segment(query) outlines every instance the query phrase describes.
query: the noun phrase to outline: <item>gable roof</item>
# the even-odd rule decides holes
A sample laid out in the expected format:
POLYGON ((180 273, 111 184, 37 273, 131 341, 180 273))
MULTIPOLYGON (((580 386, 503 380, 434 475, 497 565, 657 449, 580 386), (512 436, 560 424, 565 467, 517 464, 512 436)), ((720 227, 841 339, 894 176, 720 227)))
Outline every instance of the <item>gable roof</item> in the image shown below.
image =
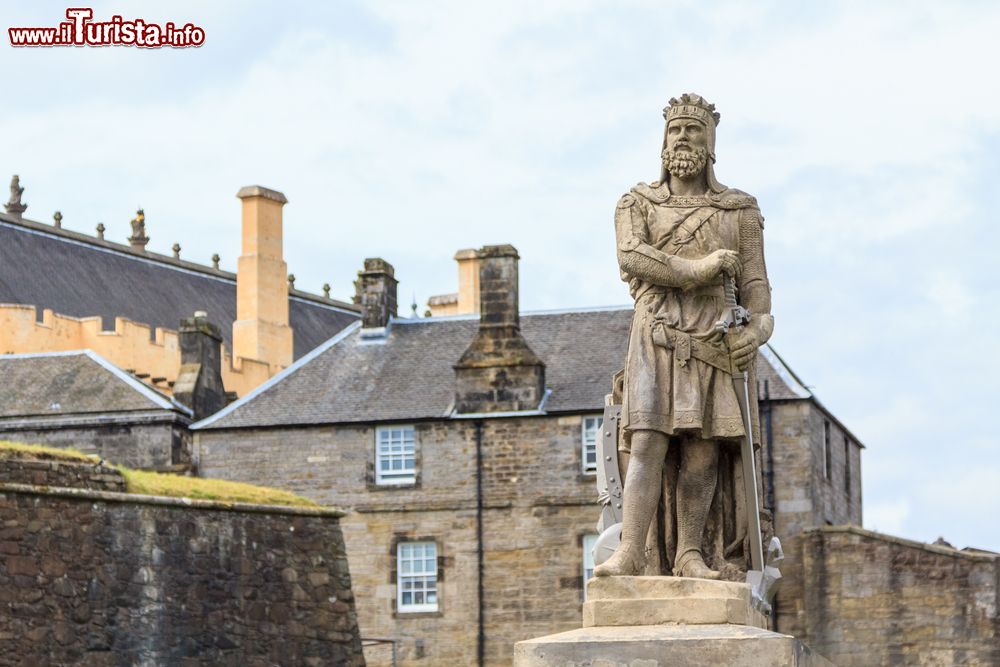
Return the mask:
POLYGON ((126 373, 107 360, 90 350, 61 352, 0 355, 0 418, 101 414, 155 410, 174 411, 191 417, 191 410, 126 373))
POLYGON ((757 367, 758 397, 774 400, 803 399, 814 398, 812 393, 777 353, 770 344, 766 344, 760 348, 760 356, 757 367), (765 363, 760 362, 761 357, 765 363))
MULTIPOLYGON (((349 328, 243 398, 191 427, 195 429, 212 429, 362 422, 379 422, 450 418, 454 399, 454 364, 468 345, 478 326, 478 315, 416 319, 394 319, 385 339, 363 339, 359 323, 349 328)), ((528 344, 545 363, 547 395, 543 405, 545 413, 600 412, 603 408, 605 395, 611 391, 611 377, 623 367, 632 312, 632 306, 597 309, 527 313, 521 314, 521 330, 528 344)), ((767 347, 759 358, 760 374, 768 378, 770 392, 788 398, 812 398, 781 361, 780 371, 771 366, 781 360, 767 347)))
MULTIPOLYGON (((75 317, 102 316, 104 330, 113 329, 115 316, 152 326, 176 330, 182 318, 189 317, 197 310, 207 310, 210 321, 219 325, 227 346, 232 349, 232 323, 236 318, 236 274, 149 252, 144 252, 68 230, 0 214, 0 247, 4 248, 4 257, 0 265, 0 302, 37 306, 39 314, 44 309, 75 317)), ((357 306, 293 290, 289 297, 289 320, 294 332, 294 357, 298 359, 360 317, 357 306)))

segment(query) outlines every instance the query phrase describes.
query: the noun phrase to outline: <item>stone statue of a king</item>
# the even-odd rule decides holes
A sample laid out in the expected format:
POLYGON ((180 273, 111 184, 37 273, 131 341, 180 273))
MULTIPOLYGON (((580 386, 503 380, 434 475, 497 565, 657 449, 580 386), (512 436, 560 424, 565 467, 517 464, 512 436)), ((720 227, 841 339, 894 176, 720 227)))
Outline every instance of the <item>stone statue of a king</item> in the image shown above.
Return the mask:
POLYGON ((595 576, 671 574, 688 577, 740 580, 748 567, 750 541, 739 447, 745 431, 732 375, 749 368, 752 430, 759 432, 753 369, 758 349, 771 335, 773 323, 762 241, 763 219, 753 196, 720 184, 714 175, 716 129, 720 116, 700 95, 684 94, 663 110, 666 121, 660 181, 638 184, 619 200, 615 217, 617 253, 621 273, 635 302, 623 380, 619 385, 622 409, 619 457, 625 475, 620 546, 594 571, 595 576), (751 312, 748 324, 723 334, 715 326, 726 310, 724 286, 733 279, 739 304, 751 312))

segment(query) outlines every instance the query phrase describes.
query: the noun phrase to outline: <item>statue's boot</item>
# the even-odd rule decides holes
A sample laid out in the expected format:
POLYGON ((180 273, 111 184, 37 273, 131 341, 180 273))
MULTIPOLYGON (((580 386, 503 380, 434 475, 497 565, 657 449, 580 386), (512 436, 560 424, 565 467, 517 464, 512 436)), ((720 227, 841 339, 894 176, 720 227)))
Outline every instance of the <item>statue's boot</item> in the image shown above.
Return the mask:
POLYGON ((677 565, 673 571, 675 576, 717 580, 721 577, 721 573, 708 567, 699 551, 693 549, 687 551, 680 556, 677 561, 677 565))
POLYGON ((595 577, 614 576, 635 576, 641 573, 645 565, 645 558, 642 548, 630 548, 623 541, 609 559, 601 564, 596 566, 593 573, 595 577))

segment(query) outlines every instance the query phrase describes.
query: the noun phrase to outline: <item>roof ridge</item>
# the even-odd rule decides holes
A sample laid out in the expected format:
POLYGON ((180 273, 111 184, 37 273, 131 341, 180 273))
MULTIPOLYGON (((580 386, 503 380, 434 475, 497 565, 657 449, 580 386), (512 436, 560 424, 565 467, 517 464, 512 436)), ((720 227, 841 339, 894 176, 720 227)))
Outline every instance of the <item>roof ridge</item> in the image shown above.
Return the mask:
MULTIPOLYGON (((633 305, 613 305, 609 306, 599 306, 564 309, 542 310, 521 310, 519 316, 524 317, 580 314, 602 312, 619 312, 633 310, 633 305)), ((393 324, 415 324, 439 322, 470 321, 478 321, 481 316, 477 313, 464 313, 466 314, 436 316, 417 318, 392 318, 393 324)))
MULTIPOLYGON (((216 268, 188 260, 177 258, 151 251, 139 251, 127 245, 94 237, 81 232, 53 226, 23 218, 19 220, 5 213, 0 213, 0 225, 48 237, 61 241, 83 246, 96 251, 117 254, 127 258, 183 272, 195 274, 235 284, 237 277, 236 273, 216 268)), ((319 295, 294 288, 289 291, 289 298, 332 309, 345 311, 352 314, 360 313, 360 307, 354 304, 334 299, 327 299, 319 295)))
POLYGON ((89 348, 82 349, 44 352, 0 354, 0 361, 7 360, 64 357, 85 356, 97 364, 160 408, 179 411, 189 416, 194 416, 191 409, 155 388, 148 385, 89 348))
POLYGON ((215 413, 189 426, 191 430, 201 429, 224 417, 280 382, 305 365, 361 328, 362 321, 359 319, 349 325, 325 342, 316 347, 308 353, 242 397, 215 413))

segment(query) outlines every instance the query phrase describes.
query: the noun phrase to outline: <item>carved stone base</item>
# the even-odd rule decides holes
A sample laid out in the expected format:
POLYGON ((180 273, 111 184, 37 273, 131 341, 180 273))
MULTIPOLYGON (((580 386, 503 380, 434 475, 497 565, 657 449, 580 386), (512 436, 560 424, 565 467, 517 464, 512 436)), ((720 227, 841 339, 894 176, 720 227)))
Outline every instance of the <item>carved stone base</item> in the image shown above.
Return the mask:
POLYGON ((814 653, 795 638, 767 630, 767 618, 751 606, 749 585, 741 583, 670 577, 603 577, 591 579, 587 585, 588 599, 583 608, 583 628, 520 642, 515 645, 513 667, 719 667, 833 667, 832 663, 814 653))
POLYGON ((749 585, 741 583, 690 578, 638 576, 592 578, 587 585, 587 600, 583 606, 583 628, 595 626, 629 626, 680 623, 691 625, 722 624, 735 624, 767 629, 767 618, 752 607, 749 585))
POLYGON ((590 627, 520 642, 515 645, 513 666, 519 667, 714 667, 834 667, 832 663, 811 651, 795 638, 758 628, 735 625, 643 625, 639 626, 590 627))

